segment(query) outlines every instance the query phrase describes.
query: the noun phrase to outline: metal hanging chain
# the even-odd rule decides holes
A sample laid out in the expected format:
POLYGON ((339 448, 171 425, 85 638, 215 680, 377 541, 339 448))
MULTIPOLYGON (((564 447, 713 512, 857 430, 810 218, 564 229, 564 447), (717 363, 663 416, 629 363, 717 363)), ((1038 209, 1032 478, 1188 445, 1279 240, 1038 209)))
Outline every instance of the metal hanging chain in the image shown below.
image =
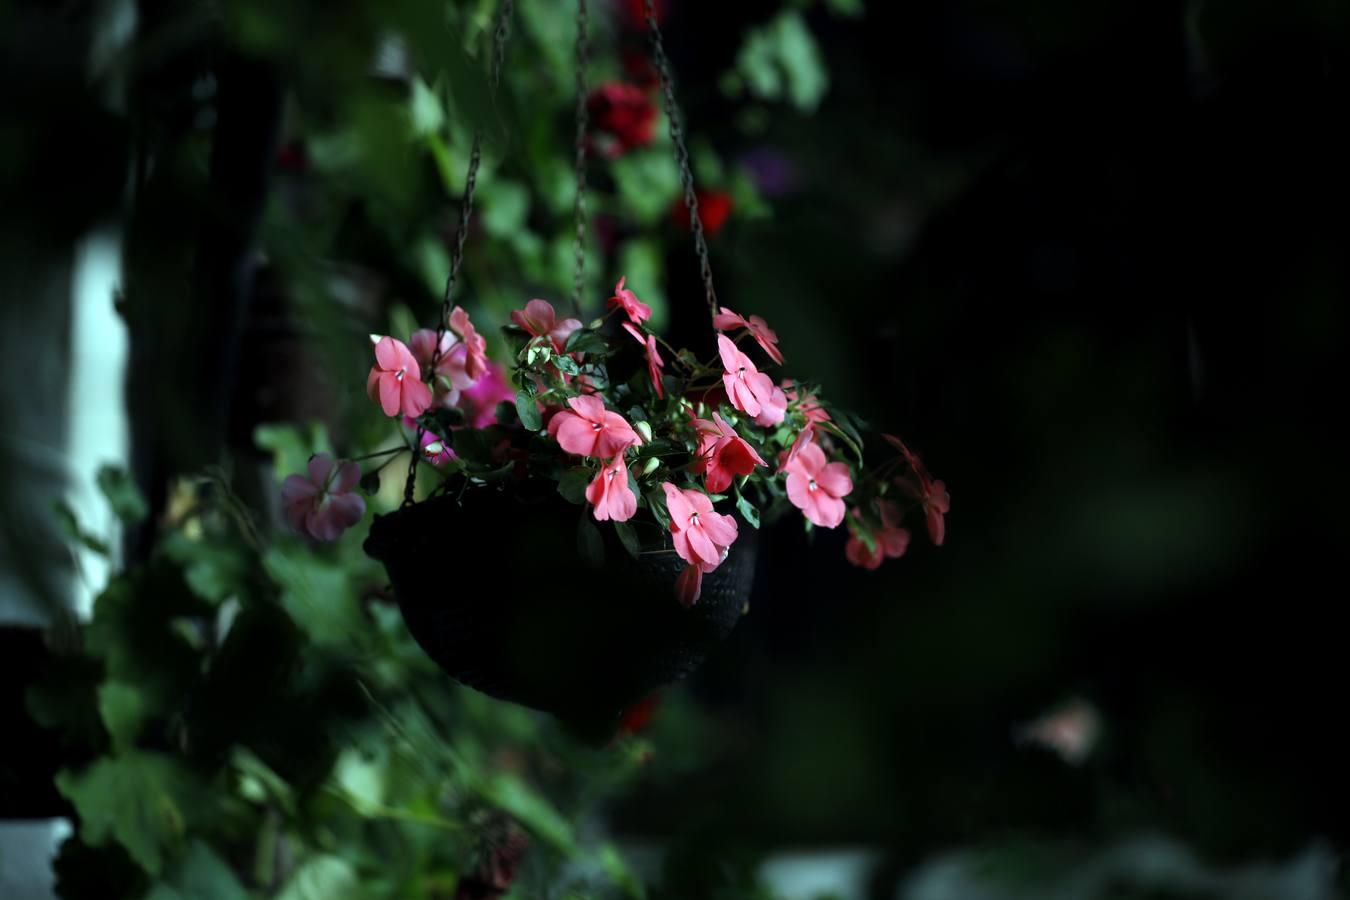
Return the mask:
POLYGON ((586 139, 588 123, 587 96, 587 73, 589 48, 587 37, 588 17, 586 0, 578 0, 575 57, 576 100, 575 117, 576 122, 574 151, 575 179, 574 219, 575 226, 574 241, 574 287, 572 299, 573 310, 576 315, 581 316, 581 301, 584 288, 586 212, 585 203, 586 179, 586 139))
MULTIPOLYGON (((441 358, 441 347, 452 308, 452 296, 462 262, 473 206, 478 172, 480 167, 482 138, 481 131, 475 131, 461 204, 457 233, 450 257, 449 270, 441 307, 431 365, 433 394, 437 367, 441 358)), ((489 81, 490 92, 494 99, 500 80, 506 44, 509 39, 514 0, 502 0, 494 32, 489 81)), ((411 506, 414 501, 415 479, 425 428, 419 423, 410 459, 404 490, 403 507, 411 506)))
POLYGON ((654 62, 660 79, 669 126, 669 131, 675 150, 675 157, 683 189, 684 200, 690 216, 690 225, 700 265, 700 271, 711 316, 717 318, 718 306, 704 230, 698 211, 698 204, 690 161, 674 91, 671 69, 665 50, 654 7, 654 0, 644 0, 646 21, 649 29, 654 62))

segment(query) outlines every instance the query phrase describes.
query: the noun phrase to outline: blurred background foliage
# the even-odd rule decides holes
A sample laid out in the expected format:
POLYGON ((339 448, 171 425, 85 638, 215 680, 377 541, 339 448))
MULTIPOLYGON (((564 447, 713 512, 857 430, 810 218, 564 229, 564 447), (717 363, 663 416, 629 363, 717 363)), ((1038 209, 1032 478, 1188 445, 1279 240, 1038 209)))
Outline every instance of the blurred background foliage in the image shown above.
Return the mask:
MULTIPOLYGON (((1334 2, 1019 3, 659 2, 701 186, 731 199, 711 247, 722 300, 774 325, 792 372, 917 447, 956 497, 947 540, 868 574, 843 563, 843 536, 781 528, 767 536, 750 614, 692 683, 664 692, 648 729, 605 749, 580 745, 548 719, 453 686, 413 646, 361 546, 365 524, 323 549, 275 529, 277 481, 318 448, 348 453, 386 441, 385 423, 359 391, 371 331, 404 334, 435 316, 473 132, 485 133, 484 168, 459 297, 487 336, 530 296, 563 303, 571 288, 573 5, 519 0, 496 102, 484 77, 494 8, 487 0, 291 3, 245 0, 56 5, 0 2, 5 84, 0 162, 6 323, 46 308, 25 277, 95 224, 117 221, 125 239, 119 307, 132 337, 129 389, 136 494, 110 476, 105 487, 125 523, 127 568, 100 596, 78 654, 57 654, 28 698, 32 716, 61 734, 60 794, 81 820, 57 864, 66 897, 448 897, 496 865, 520 864, 512 896, 770 897, 759 863, 784 848, 863 847, 873 856, 860 896, 916 898, 1334 897, 1345 889, 1344 612, 1339 561, 1347 539, 1341 408, 1347 319, 1347 6, 1334 2), (1078 701, 1100 724, 1083 759, 1052 752, 1040 717, 1078 701)), ((672 208, 679 188, 663 119, 648 146, 590 160, 587 316, 625 273, 676 342, 702 346, 697 266, 672 208)), ((592 84, 649 78, 635 3, 592 1, 592 84)), ((63 517, 72 538, 117 553, 119 540, 84 527, 87 509, 63 517)), ((33 512, 5 501, 7 541, 20 547, 33 512)), ((452 559, 447 591, 492 577, 452 559)), ((6 363, 17 384, 44 362, 16 352, 6 363)), ((369 500, 377 511, 398 502, 389 476, 369 500)), ((5 466, 0 501, 20 490, 18 467, 5 466)))

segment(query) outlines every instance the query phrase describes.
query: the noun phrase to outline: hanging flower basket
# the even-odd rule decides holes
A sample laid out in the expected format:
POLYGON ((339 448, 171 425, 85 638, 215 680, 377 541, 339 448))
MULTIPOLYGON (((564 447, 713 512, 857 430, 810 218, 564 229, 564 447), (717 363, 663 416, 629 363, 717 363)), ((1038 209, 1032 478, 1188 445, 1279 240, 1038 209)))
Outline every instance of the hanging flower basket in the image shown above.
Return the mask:
POLYGON ((702 597, 690 609, 681 605, 670 590, 684 564, 665 541, 649 543, 634 559, 608 531, 603 543, 603 562, 597 567, 580 554, 570 536, 577 531, 578 510, 550 489, 549 495, 529 497, 524 491, 468 491, 460 501, 446 494, 376 518, 364 548, 385 565, 410 632, 431 658, 456 680, 492 696, 554 713, 566 721, 603 733, 616 722, 620 711, 662 685, 685 677, 702 663, 709 651, 733 629, 747 601, 755 569, 756 543, 752 531, 703 582, 702 597), (444 567, 427 565, 437 558, 478 576, 447 581, 444 567))
MULTIPOLYGON (((948 499, 945 488, 898 438, 885 436, 897 453, 876 469, 865 468, 860 424, 821 399, 817 386, 760 371, 785 363, 776 334, 761 317, 740 315, 717 302, 698 201, 659 27, 649 9, 648 25, 710 317, 708 340, 696 350, 671 348, 651 327, 652 310, 621 277, 598 320, 565 319, 545 300, 533 298, 513 313, 505 336, 512 349, 509 383, 464 309, 452 304, 478 173, 482 142, 475 137, 440 320, 406 340, 377 335, 366 391, 413 447, 400 510, 376 518, 364 548, 385 566, 409 630, 429 656, 454 678, 487 694, 547 711, 599 736, 613 727, 621 710, 663 684, 687 676, 731 630, 749 602, 761 518, 797 511, 809 528, 848 528, 847 559, 866 570, 905 553, 911 537, 900 521, 911 510, 922 511, 934 542, 941 544, 948 499), (426 465, 441 476, 419 499, 417 474, 426 465)), ((318 539, 331 539, 362 517, 365 505, 352 491, 361 477, 358 465, 316 456, 306 478, 291 475, 283 489, 288 521, 318 539)), ((584 5, 578 23, 574 310, 582 310, 586 134, 584 5)), ((507 27, 497 29, 492 81, 496 85, 507 27)))

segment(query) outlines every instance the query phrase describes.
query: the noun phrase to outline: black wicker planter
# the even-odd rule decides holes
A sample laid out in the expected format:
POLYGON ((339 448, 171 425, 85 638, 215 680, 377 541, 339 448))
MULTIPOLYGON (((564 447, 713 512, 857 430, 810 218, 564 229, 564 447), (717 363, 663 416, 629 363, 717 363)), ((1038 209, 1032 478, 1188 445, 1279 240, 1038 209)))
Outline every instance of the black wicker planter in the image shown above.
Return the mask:
POLYGON ((674 581, 685 563, 666 545, 662 549, 654 523, 647 527, 654 547, 634 561, 605 525, 605 559, 600 569, 585 565, 576 549, 577 521, 590 509, 568 504, 551 491, 531 502, 518 495, 492 491, 468 491, 461 500, 446 495, 375 518, 364 550, 385 565, 409 630, 428 655, 454 679, 490 695, 552 713, 575 728, 598 738, 612 730, 620 711, 662 685, 689 675, 733 628, 749 596, 755 565, 757 532, 741 523, 740 538, 719 568, 704 577, 701 600, 687 610, 674 597, 674 581))

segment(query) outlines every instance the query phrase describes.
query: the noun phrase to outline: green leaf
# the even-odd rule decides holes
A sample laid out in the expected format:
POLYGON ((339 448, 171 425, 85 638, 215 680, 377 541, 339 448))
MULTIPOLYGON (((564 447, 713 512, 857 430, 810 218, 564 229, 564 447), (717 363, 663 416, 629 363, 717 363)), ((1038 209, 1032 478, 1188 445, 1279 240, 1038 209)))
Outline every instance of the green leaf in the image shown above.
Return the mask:
POLYGON ((640 551, 640 543, 633 528, 627 521, 623 522, 614 522, 614 526, 620 540, 625 550, 635 559, 637 559, 640 551))
POLYGON ((668 529, 670 525, 670 520, 667 508, 666 509, 664 490, 659 488, 649 492, 644 496, 654 516, 663 529, 668 529))
POLYGON ((759 510, 746 498, 741 493, 738 486, 736 493, 736 508, 750 525, 757 530, 760 526, 760 517, 759 510))
POLYGON ((134 481, 125 470, 111 466, 104 466, 99 469, 96 477, 98 487, 108 501, 114 513, 123 523, 134 524, 143 521, 149 514, 148 506, 134 481))
POLYGON ((306 860, 299 866, 278 895, 276 900, 364 900, 366 894, 361 885, 356 871, 350 863, 340 857, 331 855, 317 855, 306 860))
POLYGON ((273 454, 275 474, 278 482, 290 474, 303 473, 311 455, 322 452, 332 452, 326 431, 320 423, 313 422, 303 427, 292 425, 260 425, 255 428, 253 438, 256 446, 273 454))
POLYGON ((570 356, 555 356, 553 362, 560 371, 569 375, 577 375, 580 371, 578 364, 570 356))
POLYGON ((63 501, 56 501, 53 505, 53 513, 62 532, 72 541, 102 556, 109 556, 111 551, 106 542, 83 529, 73 509, 63 501))
POLYGON ((568 502, 579 505, 586 503, 585 492, 594 474, 588 469, 583 467, 575 467, 567 470, 559 481, 558 491, 568 502))
POLYGON ((532 432, 538 432, 542 426, 542 418, 535 401, 531 395, 522 390, 516 394, 515 405, 517 414, 523 427, 532 432))
POLYGON ((488 800, 513 816, 538 837, 555 848, 570 854, 575 853, 576 844, 571 825, 545 797, 518 777, 508 773, 500 773, 489 782, 485 791, 488 800))
POLYGON ((604 561, 604 550, 603 539, 598 528, 587 511, 583 510, 578 526, 577 539, 578 552, 585 563, 593 568, 598 568, 602 566, 604 561))
POLYGON ((249 900, 249 895, 226 863, 206 844, 198 839, 190 843, 184 856, 170 867, 163 880, 146 895, 145 900, 249 900))
POLYGON ((497 237, 504 237, 525 229, 530 207, 530 194, 526 187, 517 182, 499 178, 485 183, 481 192, 482 208, 480 219, 486 232, 497 237))
POLYGON ((644 884, 628 865, 614 845, 606 843, 599 850, 599 860, 610 881, 626 895, 634 900, 642 900, 646 895, 644 884))
POLYGON ((565 352, 570 353, 580 352, 589 353, 609 353, 609 345, 604 336, 598 332, 588 329, 578 329, 569 336, 565 346, 565 352))
POLYGON ((101 720, 117 748, 129 747, 134 743, 150 713, 144 695, 132 685, 116 681, 108 681, 98 688, 98 706, 101 720))
POLYGON ((351 573, 338 564, 315 555, 298 543, 279 543, 271 547, 263 558, 264 569, 281 588, 280 604, 299 628, 315 643, 350 650, 360 637, 368 633, 368 627, 354 593, 351 573))
POLYGON ((455 430, 452 434, 452 444, 457 455, 466 462, 484 465, 491 464, 491 450, 483 430, 465 427, 455 430))
POLYGON ((214 824, 218 814, 214 795, 188 768, 172 756, 130 749, 118 755, 100 758, 82 772, 61 771, 55 781, 60 792, 73 803, 80 819, 80 837, 90 846, 104 846, 111 840, 123 845, 135 862, 153 876, 163 871, 166 860, 179 850, 186 834, 198 824, 214 824))

